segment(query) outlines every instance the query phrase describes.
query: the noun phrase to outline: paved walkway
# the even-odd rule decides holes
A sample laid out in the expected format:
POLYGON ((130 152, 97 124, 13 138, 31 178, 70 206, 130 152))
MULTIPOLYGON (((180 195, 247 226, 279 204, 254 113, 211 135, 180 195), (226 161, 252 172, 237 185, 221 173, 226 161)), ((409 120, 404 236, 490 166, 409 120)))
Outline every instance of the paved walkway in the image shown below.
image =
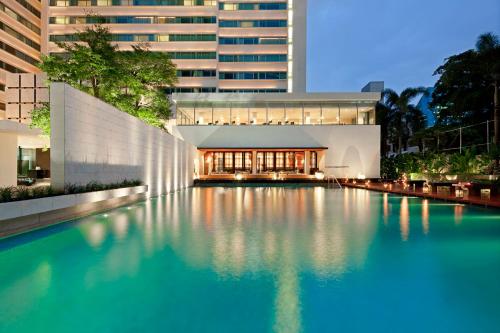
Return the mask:
POLYGON ((477 205, 489 207, 500 208, 500 196, 492 196, 490 200, 486 200, 482 199, 478 196, 470 195, 468 199, 457 198, 453 195, 448 196, 446 195, 439 195, 435 193, 423 193, 421 188, 414 191, 413 192, 413 188, 405 189, 399 184, 391 183, 393 189, 385 188, 382 183, 371 183, 368 185, 363 184, 343 183, 342 185, 347 187, 367 189, 377 191, 396 194, 403 195, 408 195, 415 196, 432 199, 448 201, 460 203, 477 205))

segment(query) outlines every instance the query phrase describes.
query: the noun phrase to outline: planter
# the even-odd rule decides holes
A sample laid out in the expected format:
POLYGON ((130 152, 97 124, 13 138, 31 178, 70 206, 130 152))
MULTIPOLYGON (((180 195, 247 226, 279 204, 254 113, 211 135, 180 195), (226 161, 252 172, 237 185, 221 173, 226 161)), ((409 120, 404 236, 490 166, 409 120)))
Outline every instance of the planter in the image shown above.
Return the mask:
POLYGON ((64 195, 4 203, 0 203, 0 237, 2 237, 27 231, 63 221, 80 217, 134 202, 145 198, 148 190, 147 186, 132 187, 93 192, 64 195))

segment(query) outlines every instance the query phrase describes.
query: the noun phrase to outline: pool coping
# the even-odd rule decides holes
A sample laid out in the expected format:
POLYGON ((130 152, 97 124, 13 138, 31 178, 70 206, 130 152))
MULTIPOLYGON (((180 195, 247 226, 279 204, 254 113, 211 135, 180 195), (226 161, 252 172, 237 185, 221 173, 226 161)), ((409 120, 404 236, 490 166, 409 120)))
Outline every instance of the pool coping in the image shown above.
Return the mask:
POLYGON ((100 191, 84 193, 63 195, 50 197, 4 203, 0 203, 0 239, 52 225, 73 219, 115 208, 135 202, 146 199, 148 189, 148 185, 139 186, 100 191))
POLYGON ((350 188, 363 189, 371 191, 386 193, 404 196, 412 196, 419 197, 424 199, 428 199, 437 200, 448 202, 453 202, 459 204, 464 204, 483 207, 487 208, 500 209, 500 202, 492 200, 488 201, 472 197, 469 197, 469 199, 459 198, 452 196, 448 196, 440 195, 433 193, 425 193, 417 191, 410 190, 394 189, 388 189, 374 185, 364 185, 348 183, 343 183, 342 186, 350 188))

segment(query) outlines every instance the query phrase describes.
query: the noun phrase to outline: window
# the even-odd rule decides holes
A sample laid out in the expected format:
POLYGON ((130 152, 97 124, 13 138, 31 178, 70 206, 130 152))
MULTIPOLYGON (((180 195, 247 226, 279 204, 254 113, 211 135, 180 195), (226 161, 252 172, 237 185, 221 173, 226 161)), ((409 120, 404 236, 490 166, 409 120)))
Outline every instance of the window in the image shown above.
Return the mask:
POLYGON ((287 72, 219 72, 219 79, 224 80, 287 80, 287 72))
POLYGON ((286 152, 285 155, 285 170, 289 171, 293 171, 295 168, 295 153, 293 152, 286 152))
POLYGON ((213 168, 216 173, 220 173, 223 172, 223 165, 224 157, 224 153, 220 153, 216 152, 215 154, 214 152, 213 164, 214 162, 214 168, 213 168))
POLYGON ((274 152, 265 152, 265 170, 268 171, 274 171, 274 152))
POLYGON ((236 55, 219 55, 219 62, 287 62, 288 60, 286 54, 267 54, 249 55, 240 54, 236 55))
POLYGON ((244 28, 263 27, 267 28, 276 27, 287 27, 287 20, 255 20, 251 21, 231 20, 219 20, 219 26, 223 28, 244 28))
POLYGON ((219 44, 224 45, 248 45, 269 44, 287 44, 287 38, 261 37, 220 37, 219 40, 219 44))
POLYGON ((257 167, 257 172, 260 173, 264 171, 265 163, 265 156, 263 152, 258 152, 257 155, 257 162, 256 169, 257 167))
POLYGON ((235 170, 243 170, 244 162, 244 153, 240 152, 236 152, 238 153, 234 153, 234 164, 235 170))
POLYGON ((225 153, 224 154, 224 171, 228 171, 232 172, 234 169, 233 161, 234 161, 232 152, 227 152, 225 153))
POLYGON ((283 152, 276 152, 275 159, 276 168, 275 166, 276 171, 280 171, 285 169, 285 153, 283 152))

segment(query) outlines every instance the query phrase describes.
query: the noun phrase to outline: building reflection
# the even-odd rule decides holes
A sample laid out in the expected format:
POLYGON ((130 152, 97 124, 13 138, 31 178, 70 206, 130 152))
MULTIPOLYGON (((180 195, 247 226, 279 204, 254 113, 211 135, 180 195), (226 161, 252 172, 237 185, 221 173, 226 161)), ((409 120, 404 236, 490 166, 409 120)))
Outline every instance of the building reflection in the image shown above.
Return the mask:
POLYGON ((407 241, 409 236, 410 228, 409 222, 410 217, 409 212, 408 197, 404 196, 401 200, 400 217, 400 226, 401 238, 403 241, 407 241))
POLYGON ((424 199, 422 202, 422 226, 423 232, 426 236, 429 232, 429 203, 428 199, 424 199))
POLYGON ((352 190, 327 192, 326 188, 299 188, 293 191, 277 187, 255 189, 249 188, 197 188, 190 190, 191 196, 185 200, 175 199, 179 194, 164 197, 164 206, 176 211, 171 217, 173 221, 165 225, 168 244, 192 266, 210 268, 222 279, 240 279, 258 272, 271 272, 275 282, 275 316, 274 329, 279 332, 301 332, 300 299, 300 275, 306 271, 311 272, 323 279, 340 279, 351 268, 362 268, 377 225, 369 223, 371 205, 369 192, 352 190), (339 209, 344 211, 344 217, 334 215, 339 209), (347 192, 348 200, 342 200, 347 192))

